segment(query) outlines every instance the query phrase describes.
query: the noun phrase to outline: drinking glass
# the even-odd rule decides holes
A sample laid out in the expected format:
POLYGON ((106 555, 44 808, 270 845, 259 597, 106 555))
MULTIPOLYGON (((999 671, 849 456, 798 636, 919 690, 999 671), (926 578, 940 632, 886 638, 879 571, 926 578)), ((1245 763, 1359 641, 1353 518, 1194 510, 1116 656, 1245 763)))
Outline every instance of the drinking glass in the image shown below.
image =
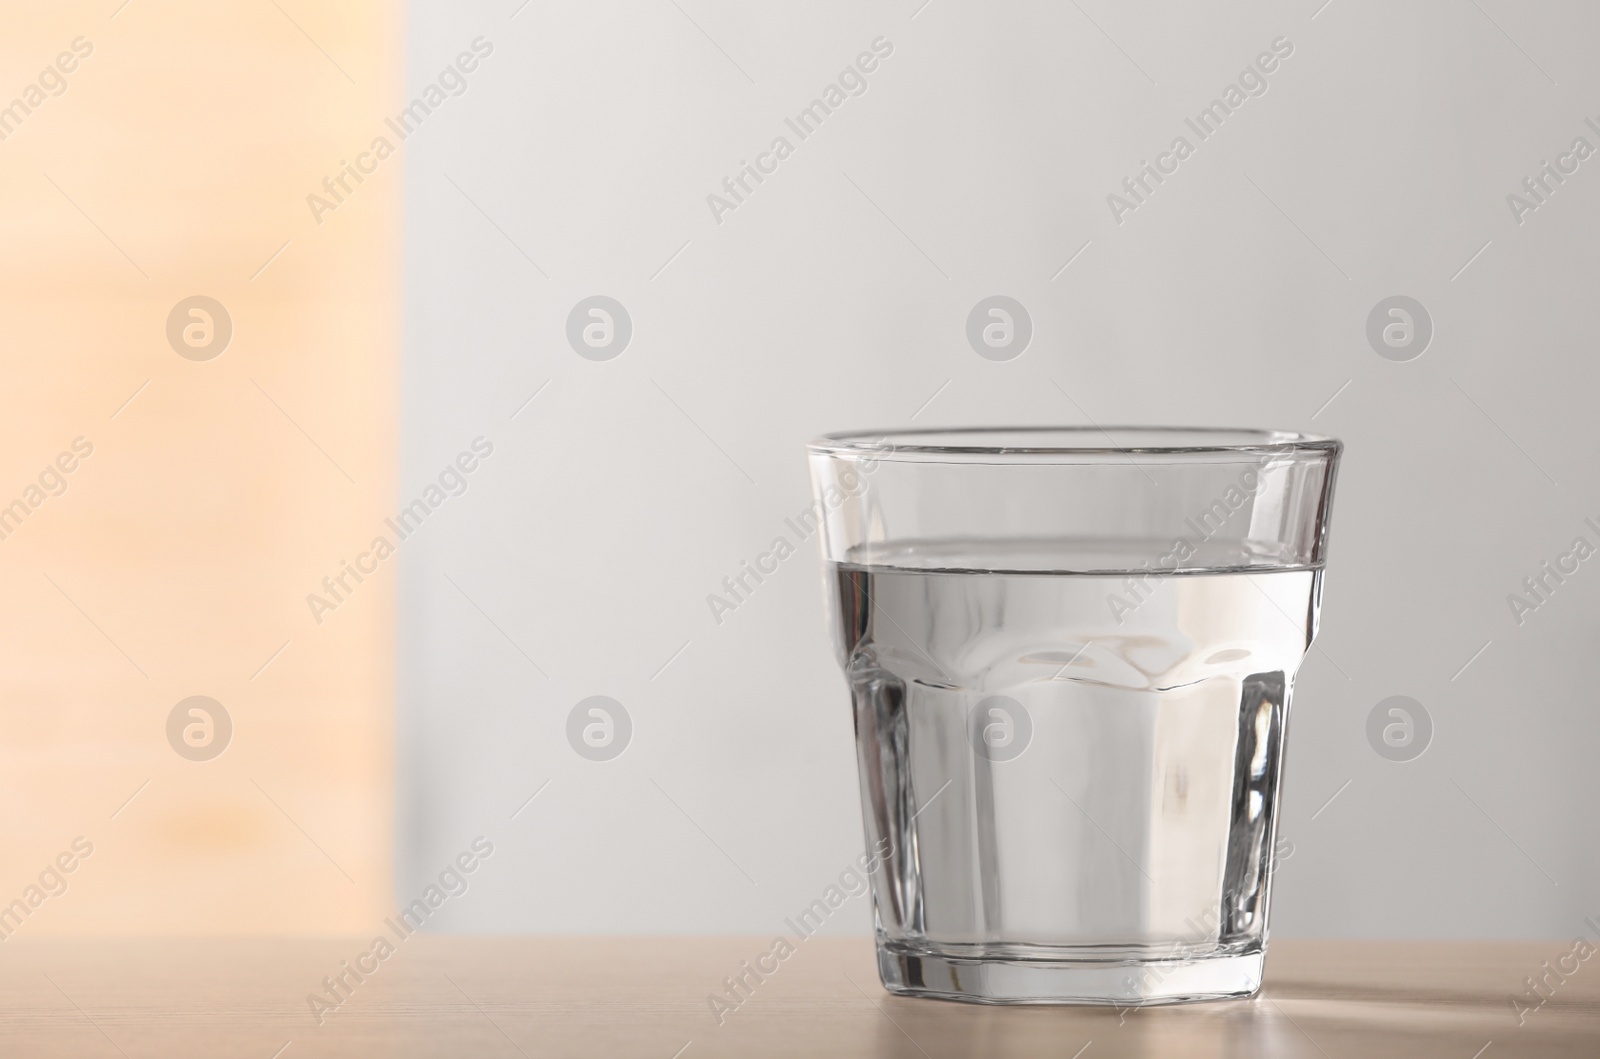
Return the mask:
POLYGON ((1330 438, 1262 430, 1040 427, 841 433, 821 437, 808 446, 837 656, 851 688, 866 841, 882 863, 872 878, 879 974, 890 992, 994 1003, 1152 1003, 1250 995, 1259 988, 1265 952, 1284 742, 1294 676, 1316 633, 1333 485, 1341 444, 1330 438))

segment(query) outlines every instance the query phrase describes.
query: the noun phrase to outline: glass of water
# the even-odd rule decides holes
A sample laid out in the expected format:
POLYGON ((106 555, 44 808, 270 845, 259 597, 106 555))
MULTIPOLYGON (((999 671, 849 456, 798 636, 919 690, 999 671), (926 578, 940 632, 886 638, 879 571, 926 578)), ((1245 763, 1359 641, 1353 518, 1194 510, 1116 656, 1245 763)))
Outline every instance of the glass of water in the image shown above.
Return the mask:
POLYGON ((851 689, 867 844, 882 861, 872 878, 879 968, 885 987, 894 993, 999 1003, 1151 1003, 1251 995, 1261 985, 1284 743, 1293 678, 1316 632, 1332 493, 1341 444, 1330 438, 1257 430, 1056 427, 847 433, 822 436, 808 447, 837 654, 851 689))

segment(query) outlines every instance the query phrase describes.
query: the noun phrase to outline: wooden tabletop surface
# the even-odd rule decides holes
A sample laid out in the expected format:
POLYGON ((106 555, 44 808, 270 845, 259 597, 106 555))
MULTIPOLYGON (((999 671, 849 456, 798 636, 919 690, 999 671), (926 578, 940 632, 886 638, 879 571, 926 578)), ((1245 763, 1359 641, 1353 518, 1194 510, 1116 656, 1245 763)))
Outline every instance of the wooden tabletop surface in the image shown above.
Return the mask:
POLYGON ((311 1057, 586 1056, 697 1059, 704 1056, 938 1057, 1043 1055, 1087 1059, 1124 1056, 1504 1059, 1508 1057, 1600 1056, 1600 962, 1573 957, 1573 943, 1277 942, 1270 952, 1264 993, 1252 1000, 1134 1009, 1051 1007, 1004 1008, 889 997, 877 983, 869 939, 808 939, 719 1024, 708 998, 725 995, 722 980, 770 948, 770 940, 754 938, 392 938, 392 952, 379 961, 369 939, 199 940, 12 940, 0 946, 0 1056, 246 1057, 284 1059, 311 1057), (323 980, 348 966, 377 968, 321 1013, 320 1025, 308 996, 328 996, 323 980), (1523 979, 1546 971, 1554 967, 1544 1004, 1534 1008, 1523 979))

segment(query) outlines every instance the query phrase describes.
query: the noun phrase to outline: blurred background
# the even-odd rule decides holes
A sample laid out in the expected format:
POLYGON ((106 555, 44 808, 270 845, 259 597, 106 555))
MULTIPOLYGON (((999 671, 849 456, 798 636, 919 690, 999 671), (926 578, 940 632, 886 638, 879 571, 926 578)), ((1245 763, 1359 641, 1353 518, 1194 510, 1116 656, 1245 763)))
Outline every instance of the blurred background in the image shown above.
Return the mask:
MULTIPOLYGON (((0 901, 33 905, 13 934, 367 933, 483 837, 494 849, 429 928, 536 933, 777 933, 862 851, 847 689, 831 655, 816 548, 784 523, 811 501, 801 445, 823 430, 921 425, 1169 423, 1313 430, 1345 439, 1320 640, 1298 677, 1273 920, 1279 936, 1569 938, 1600 908, 1596 773, 1600 512, 1593 419, 1600 223, 1600 12, 1577 2, 1336 0, 982 5, 943 0, 766 8, 706 0, 586 4, 104 0, 13 8, 0 41, 0 300, 6 385, 0 389, 0 901), (799 549, 730 611, 709 600, 780 535, 799 549), (968 337, 996 296, 1027 326, 998 347, 968 337), (1380 736, 1399 709, 1410 734, 1398 748, 1380 736)), ((871 909, 858 898, 823 929, 865 934, 871 909)))

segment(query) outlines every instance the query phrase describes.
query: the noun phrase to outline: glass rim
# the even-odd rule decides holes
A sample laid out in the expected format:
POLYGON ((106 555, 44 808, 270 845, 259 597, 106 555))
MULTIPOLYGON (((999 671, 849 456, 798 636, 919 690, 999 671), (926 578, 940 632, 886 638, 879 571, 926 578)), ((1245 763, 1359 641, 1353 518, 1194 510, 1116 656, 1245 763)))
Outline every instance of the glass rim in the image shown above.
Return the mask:
POLYGON ((822 434, 806 444, 808 453, 841 458, 939 460, 987 462, 995 457, 1100 457, 1221 455, 1326 458, 1340 454, 1344 444, 1331 436, 1268 429, 1170 426, 1114 426, 1047 425, 1043 426, 901 428, 875 431, 855 430, 822 434))

